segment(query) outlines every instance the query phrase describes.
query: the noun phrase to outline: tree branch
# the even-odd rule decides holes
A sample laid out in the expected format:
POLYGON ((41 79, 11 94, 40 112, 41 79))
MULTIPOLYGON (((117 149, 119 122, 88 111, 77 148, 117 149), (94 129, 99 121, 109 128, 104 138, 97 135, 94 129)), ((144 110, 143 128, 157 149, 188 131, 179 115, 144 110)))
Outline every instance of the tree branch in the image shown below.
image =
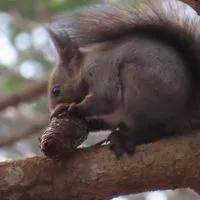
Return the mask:
POLYGON ((35 82, 35 80, 29 79, 26 78, 22 76, 17 72, 15 70, 4 67, 3 66, 1 70, 0 68, 0 76, 2 76, 12 78, 22 79, 26 81, 31 81, 35 82))
POLYGON ((37 133, 47 126, 48 122, 49 124, 49 119, 47 118, 45 118, 32 124, 26 129, 21 132, 22 133, 15 134, 9 139, 5 140, 1 140, 0 143, 0 148, 6 147, 9 146, 22 139, 24 139, 32 135, 37 133))
POLYGON ((79 200, 100 200, 108 198, 114 195, 119 195, 149 191, 160 189, 170 189, 190 187, 200 193, 200 147, 200 133, 188 136, 166 139, 150 144, 139 146, 136 151, 135 155, 131 156, 125 155, 121 160, 117 160, 113 153, 106 147, 97 146, 84 149, 80 149, 66 162, 60 162, 46 158, 35 157, 24 160, 7 162, 0 163, 0 199, 9 200, 13 197, 17 200, 33 200, 37 199, 48 200, 64 200, 68 199, 79 200))
POLYGON ((7 107, 10 106, 15 106, 22 102, 25 102, 30 101, 37 97, 43 93, 45 93, 47 88, 47 80, 46 80, 36 83, 32 84, 23 89, 22 91, 14 93, 9 96, 2 99, 0 99, 0 111, 1 111, 7 107))

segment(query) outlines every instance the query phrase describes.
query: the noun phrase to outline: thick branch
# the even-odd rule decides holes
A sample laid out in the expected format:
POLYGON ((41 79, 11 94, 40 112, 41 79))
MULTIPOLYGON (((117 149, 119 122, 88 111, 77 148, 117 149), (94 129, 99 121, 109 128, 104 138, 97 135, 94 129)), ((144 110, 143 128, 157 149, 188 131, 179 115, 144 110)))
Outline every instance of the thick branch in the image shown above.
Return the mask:
POLYGON ((46 158, 41 158, 37 157, 19 161, 4 162, 0 164, 0 199, 8 200, 14 198, 16 200, 33 200, 38 199, 47 200, 63 200, 67 199, 80 200, 100 200, 105 199, 114 195, 119 195, 131 193, 136 193, 160 189, 171 189, 189 187, 194 189, 200 193, 200 147, 200 134, 192 134, 191 136, 169 139, 146 145, 138 146, 135 156, 124 156, 121 160, 117 160, 113 153, 109 151, 107 147, 94 147, 85 149, 81 149, 70 158, 67 162, 63 163, 46 158))
POLYGON ((46 92, 47 86, 47 80, 45 80, 34 84, 32 84, 28 86, 23 90, 19 92, 17 92, 9 96, 2 99, 0 99, 0 111, 1 111, 7 107, 10 106, 15 106, 19 104, 20 103, 30 101, 42 94, 46 92))

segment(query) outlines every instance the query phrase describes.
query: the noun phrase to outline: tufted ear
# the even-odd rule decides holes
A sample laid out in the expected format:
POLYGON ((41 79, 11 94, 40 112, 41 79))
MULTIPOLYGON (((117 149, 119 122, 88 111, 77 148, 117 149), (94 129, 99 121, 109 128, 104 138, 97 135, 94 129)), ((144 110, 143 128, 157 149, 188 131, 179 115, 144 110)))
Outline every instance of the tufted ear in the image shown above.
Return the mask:
POLYGON ((56 49, 58 54, 61 59, 67 60, 71 59, 79 50, 78 49, 77 43, 76 45, 70 38, 67 32, 61 29, 54 29, 50 27, 48 27, 47 30, 52 41, 56 49))
POLYGON ((63 51, 64 47, 64 43, 63 38, 60 37, 59 33, 52 29, 48 27, 47 30, 51 40, 52 40, 53 44, 58 52, 58 53, 63 51))

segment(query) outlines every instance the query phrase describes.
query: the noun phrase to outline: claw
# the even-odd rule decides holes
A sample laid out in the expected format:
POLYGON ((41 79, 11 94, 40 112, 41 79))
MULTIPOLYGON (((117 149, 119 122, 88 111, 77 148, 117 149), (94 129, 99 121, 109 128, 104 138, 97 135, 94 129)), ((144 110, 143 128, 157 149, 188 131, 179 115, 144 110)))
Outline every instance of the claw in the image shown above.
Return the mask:
POLYGON ((119 160, 125 153, 126 153, 130 155, 134 153, 135 151, 135 144, 133 138, 134 137, 127 137, 124 133, 119 130, 115 130, 108 136, 107 141, 111 142, 109 144, 110 151, 111 149, 119 160))
POLYGON ((70 105, 68 109, 69 116, 70 115, 76 117, 84 118, 83 117, 83 116, 81 112, 81 110, 80 110, 78 105, 74 103, 70 104, 70 105))
POLYGON ((71 103, 68 109, 68 111, 69 115, 74 116, 76 116, 78 110, 76 104, 75 103, 71 103))
POLYGON ((50 119, 54 118, 52 117, 57 117, 58 115, 64 111, 68 111, 69 105, 67 104, 58 104, 55 108, 51 113, 50 115, 50 119))

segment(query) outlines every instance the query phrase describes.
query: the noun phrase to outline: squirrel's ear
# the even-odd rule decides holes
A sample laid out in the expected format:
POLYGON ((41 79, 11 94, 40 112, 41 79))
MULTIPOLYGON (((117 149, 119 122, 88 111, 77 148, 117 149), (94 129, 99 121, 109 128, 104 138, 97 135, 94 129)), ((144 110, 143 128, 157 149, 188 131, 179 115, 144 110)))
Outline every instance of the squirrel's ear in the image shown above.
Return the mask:
POLYGON ((66 61, 67 57, 69 60, 77 51, 78 53, 78 48, 76 44, 73 43, 66 31, 65 31, 61 29, 53 29, 48 27, 47 30, 50 37, 60 57, 65 59, 66 61))
POLYGON ((58 52, 58 53, 64 49, 64 45, 63 38, 60 37, 58 32, 57 32, 50 28, 47 28, 47 31, 49 35, 51 40, 53 43, 53 44, 58 52))

